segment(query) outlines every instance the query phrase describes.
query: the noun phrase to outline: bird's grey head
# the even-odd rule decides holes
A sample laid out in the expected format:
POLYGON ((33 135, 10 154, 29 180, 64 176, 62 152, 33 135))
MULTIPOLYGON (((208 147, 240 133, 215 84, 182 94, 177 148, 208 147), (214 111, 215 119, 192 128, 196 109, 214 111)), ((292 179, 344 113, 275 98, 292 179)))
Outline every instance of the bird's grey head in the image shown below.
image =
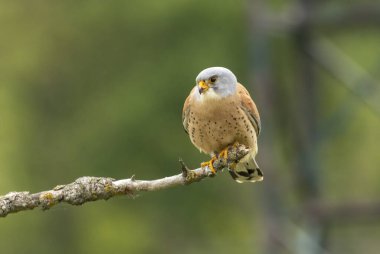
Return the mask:
POLYGON ((200 72, 196 78, 196 81, 198 90, 197 97, 206 99, 207 98, 212 98, 217 99, 223 98, 227 96, 235 94, 236 90, 237 80, 236 76, 228 69, 223 67, 210 67, 200 72))

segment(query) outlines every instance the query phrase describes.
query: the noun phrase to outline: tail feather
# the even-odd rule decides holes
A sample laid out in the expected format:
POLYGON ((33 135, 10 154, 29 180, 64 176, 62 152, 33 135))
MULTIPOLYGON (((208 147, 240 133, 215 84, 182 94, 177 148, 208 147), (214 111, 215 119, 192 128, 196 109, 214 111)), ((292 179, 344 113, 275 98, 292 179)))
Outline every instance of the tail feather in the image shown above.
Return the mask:
POLYGON ((253 182, 262 181, 263 179, 263 174, 258 165, 253 154, 249 153, 251 154, 248 154, 238 162, 234 168, 232 169, 229 168, 229 172, 232 177, 235 181, 239 183, 248 182, 253 182))

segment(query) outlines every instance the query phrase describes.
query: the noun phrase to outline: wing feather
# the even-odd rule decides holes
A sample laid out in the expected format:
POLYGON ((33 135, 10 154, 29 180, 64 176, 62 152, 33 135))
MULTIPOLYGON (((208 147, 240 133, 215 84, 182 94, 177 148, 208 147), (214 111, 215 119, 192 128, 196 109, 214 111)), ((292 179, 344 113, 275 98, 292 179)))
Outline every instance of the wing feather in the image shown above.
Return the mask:
POLYGON ((188 134, 188 125, 190 110, 190 106, 193 95, 195 88, 193 88, 189 95, 186 99, 183 107, 182 116, 182 121, 185 132, 188 134))
POLYGON ((254 127, 257 134, 258 136, 262 128, 261 127, 260 116, 256 106, 249 93, 245 87, 239 83, 237 85, 237 92, 240 97, 241 105, 242 103, 241 107, 245 112, 247 114, 250 121, 254 127))

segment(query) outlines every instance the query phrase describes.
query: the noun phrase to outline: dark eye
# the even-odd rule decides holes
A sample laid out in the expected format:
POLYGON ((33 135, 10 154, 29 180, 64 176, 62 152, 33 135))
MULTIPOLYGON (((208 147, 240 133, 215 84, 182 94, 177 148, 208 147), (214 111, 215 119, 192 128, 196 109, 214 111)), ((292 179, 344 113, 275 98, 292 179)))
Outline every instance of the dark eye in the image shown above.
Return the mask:
POLYGON ((217 76, 212 76, 210 79, 211 83, 213 83, 217 80, 217 76))

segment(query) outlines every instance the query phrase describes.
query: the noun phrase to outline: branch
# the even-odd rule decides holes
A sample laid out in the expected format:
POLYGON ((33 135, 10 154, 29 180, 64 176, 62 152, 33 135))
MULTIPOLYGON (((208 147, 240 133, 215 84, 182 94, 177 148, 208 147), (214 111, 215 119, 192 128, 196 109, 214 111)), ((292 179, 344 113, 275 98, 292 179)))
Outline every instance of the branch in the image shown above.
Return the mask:
MULTIPOLYGON (((130 179, 117 180, 106 177, 92 177, 88 176, 79 178, 73 182, 66 185, 59 185, 50 190, 32 194, 28 192, 12 192, 0 197, 0 217, 4 217, 11 213, 15 213, 20 211, 29 210, 39 207, 46 210, 59 203, 67 203, 73 205, 81 205, 87 202, 99 200, 105 200, 120 195, 125 195, 134 196, 137 192, 144 191, 154 191, 176 186, 181 185, 187 185, 201 180, 206 177, 215 176, 208 167, 189 170, 185 165, 181 159, 182 173, 177 175, 154 180, 136 180, 133 175, 130 179)), ((227 160, 220 158, 213 163, 214 168, 219 171, 238 161, 246 155, 249 150, 244 145, 230 146, 227 160)))

